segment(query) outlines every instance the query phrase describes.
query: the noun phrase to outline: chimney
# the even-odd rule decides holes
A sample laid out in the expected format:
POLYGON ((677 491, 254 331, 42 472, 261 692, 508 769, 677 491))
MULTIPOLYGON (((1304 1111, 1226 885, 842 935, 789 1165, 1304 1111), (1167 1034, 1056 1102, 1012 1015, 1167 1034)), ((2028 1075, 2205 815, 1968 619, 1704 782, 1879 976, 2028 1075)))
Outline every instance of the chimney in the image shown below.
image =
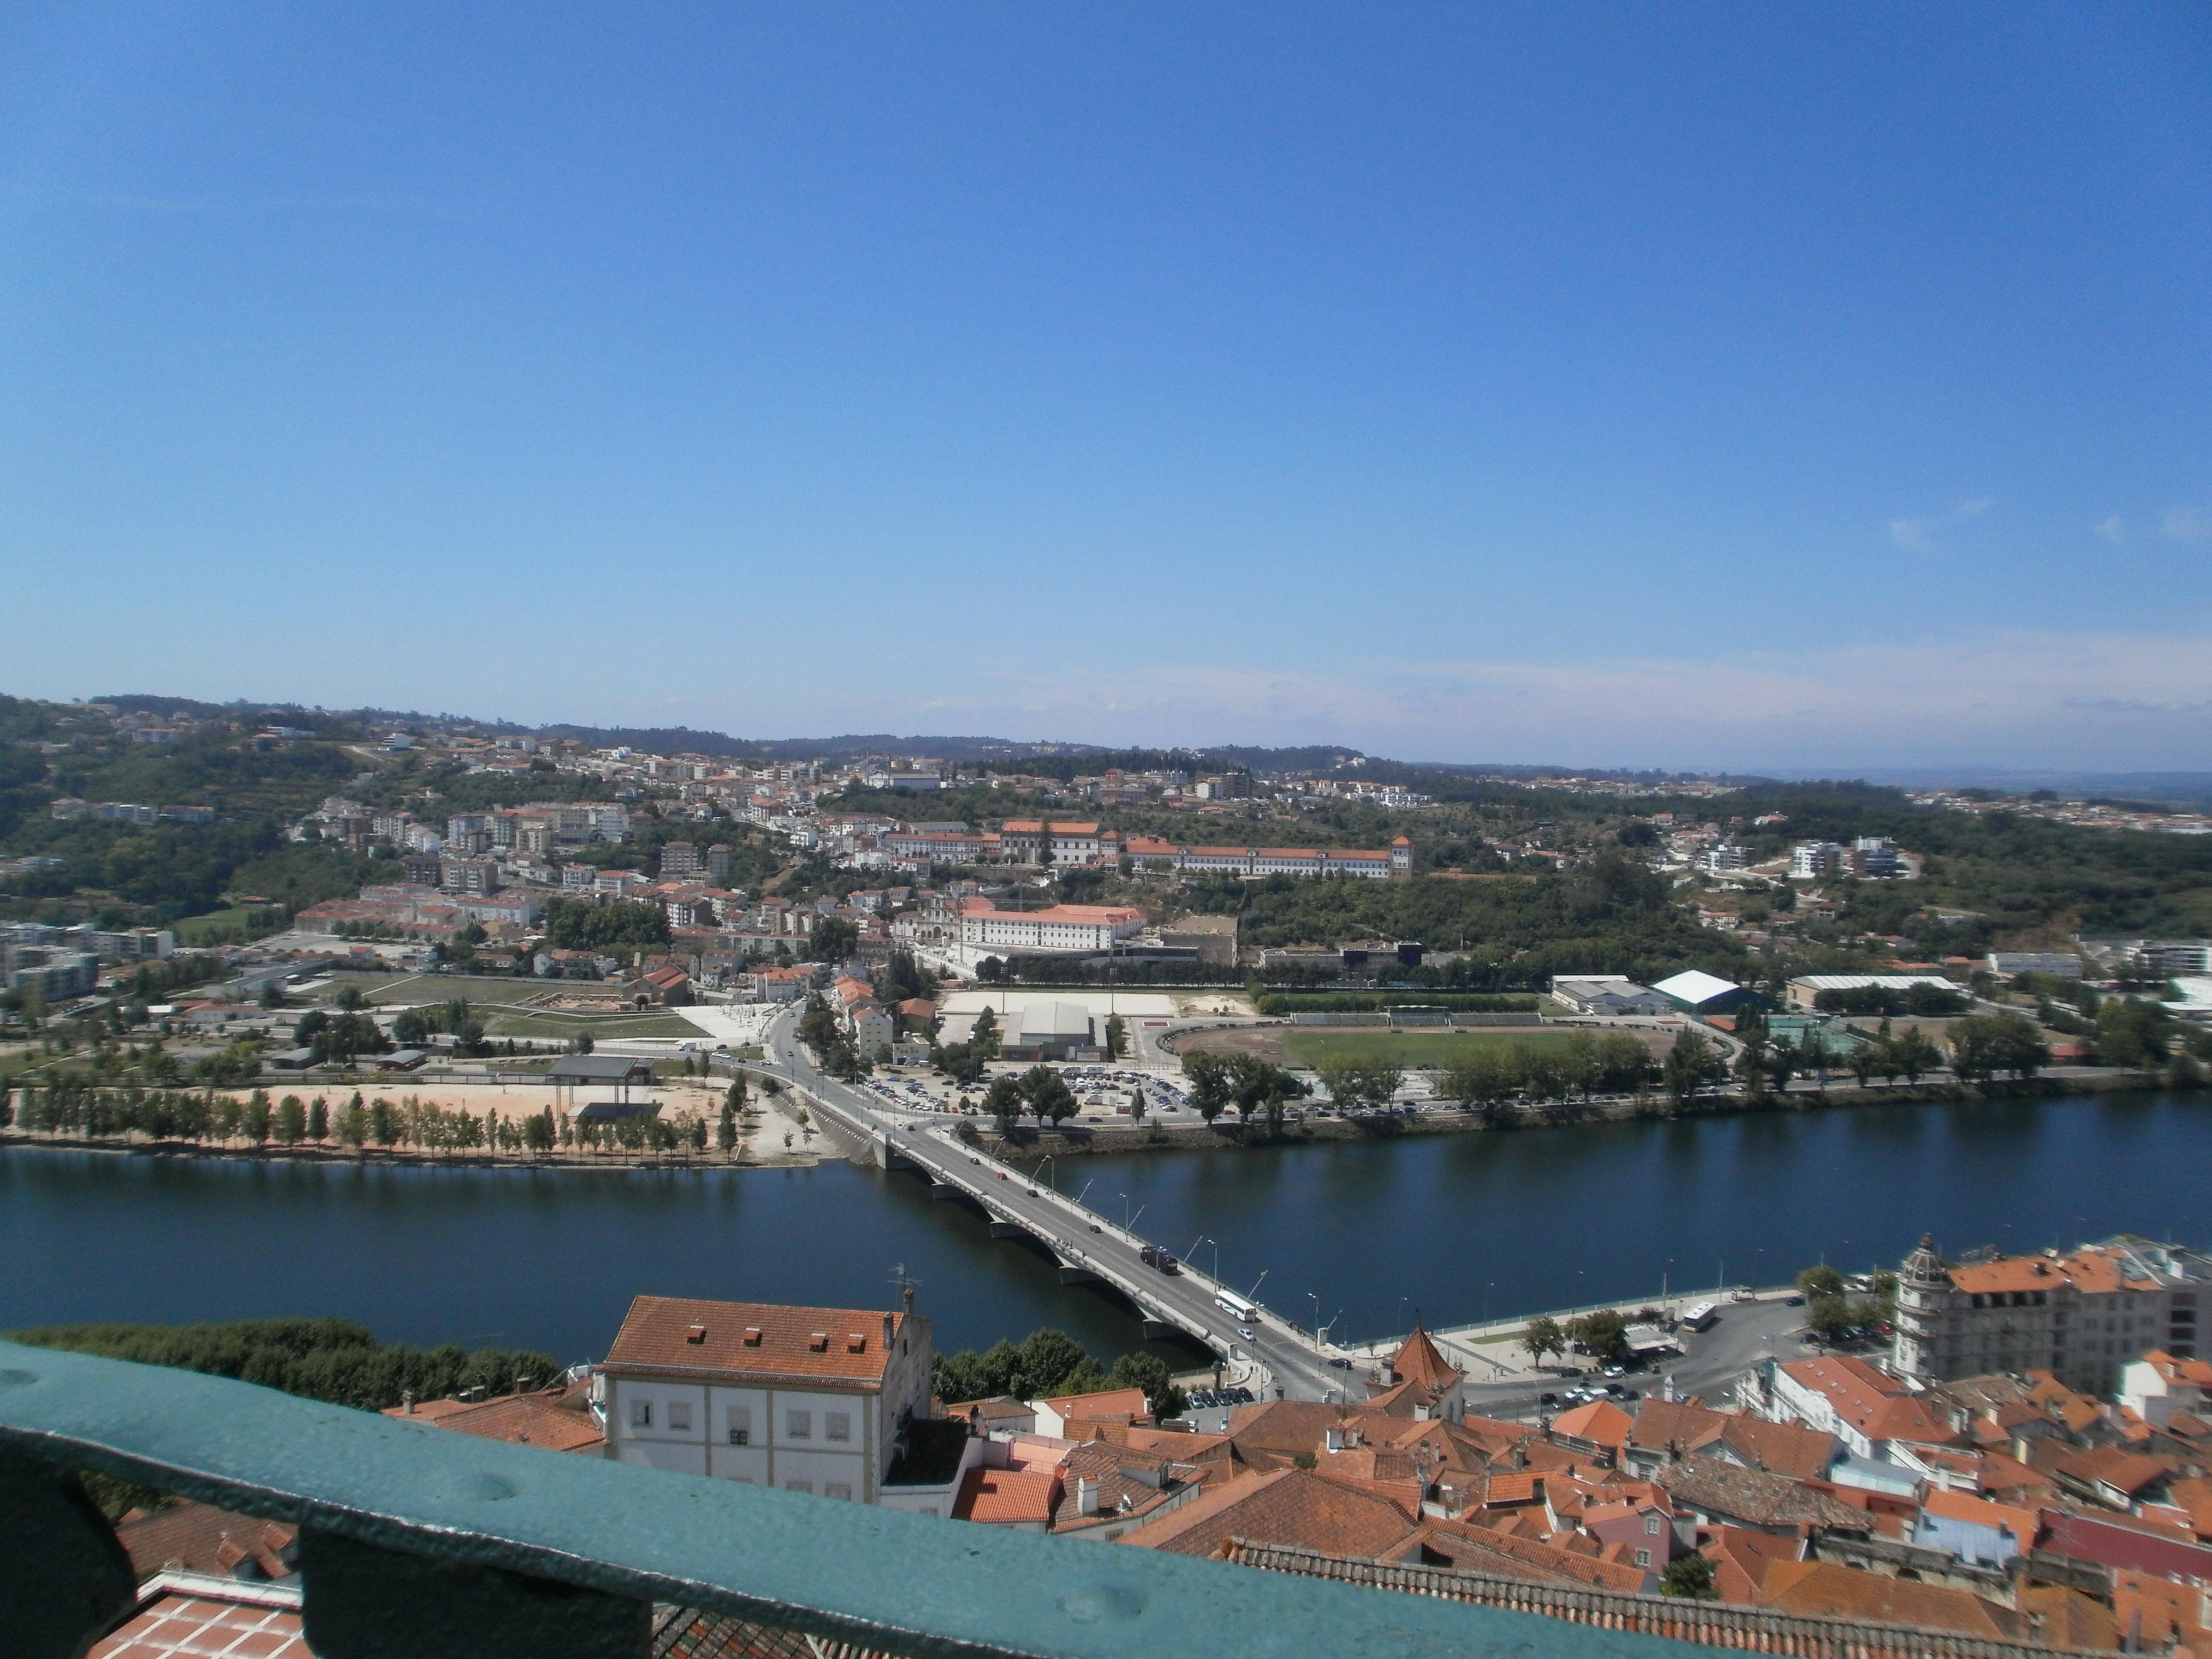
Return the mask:
POLYGON ((1099 1508, 1099 1489, 1097 1481, 1090 1476, 1079 1476, 1077 1484, 1077 1510, 1079 1516, 1089 1516, 1097 1515, 1099 1508))
POLYGON ((412 1389, 403 1391, 403 1400, 404 1413, 409 1415, 416 1414, 416 1396, 412 1389))
POLYGON ((895 1320, 892 1315, 887 1313, 883 1316, 882 1328, 882 1335, 884 1350, 888 1353, 893 1342, 895 1331, 895 1320))

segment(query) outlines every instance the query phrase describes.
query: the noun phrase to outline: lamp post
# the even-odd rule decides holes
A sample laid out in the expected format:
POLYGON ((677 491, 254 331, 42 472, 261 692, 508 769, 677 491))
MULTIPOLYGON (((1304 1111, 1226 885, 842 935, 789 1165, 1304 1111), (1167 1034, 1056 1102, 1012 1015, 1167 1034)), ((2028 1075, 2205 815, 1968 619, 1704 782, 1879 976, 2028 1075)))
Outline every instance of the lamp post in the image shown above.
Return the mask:
POLYGON ((1205 1243, 1212 1245, 1213 1252, 1213 1267, 1212 1276, 1217 1284, 1220 1281, 1218 1241, 1208 1236, 1200 1234, 1184 1254, 1186 1261, 1191 1258, 1199 1244, 1205 1243))
POLYGON ((1309 1297, 1314 1304, 1314 1317, 1313 1332, 1314 1347, 1317 1359, 1320 1356, 1322 1346, 1321 1328, 1322 1328, 1320 1299, 1317 1293, 1309 1292, 1309 1297))

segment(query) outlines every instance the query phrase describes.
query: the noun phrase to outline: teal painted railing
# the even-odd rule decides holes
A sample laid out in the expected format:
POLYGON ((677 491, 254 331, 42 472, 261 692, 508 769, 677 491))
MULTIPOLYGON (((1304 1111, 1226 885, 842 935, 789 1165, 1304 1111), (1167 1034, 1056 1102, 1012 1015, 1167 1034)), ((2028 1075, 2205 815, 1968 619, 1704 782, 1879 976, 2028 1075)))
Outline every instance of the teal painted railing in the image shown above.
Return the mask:
POLYGON ((903 1655, 1027 1655, 1072 1659, 1383 1659, 1384 1656, 1555 1655, 1563 1659, 1674 1659, 1711 1650, 1661 1638, 1146 1551, 959 1523, 474 1438, 197 1374, 0 1343, 0 1654, 71 1659, 132 1605, 131 1574, 112 1532, 69 1471, 95 1471, 298 1527, 307 1637, 322 1659, 642 1659, 654 1601, 720 1612, 817 1638, 903 1655))

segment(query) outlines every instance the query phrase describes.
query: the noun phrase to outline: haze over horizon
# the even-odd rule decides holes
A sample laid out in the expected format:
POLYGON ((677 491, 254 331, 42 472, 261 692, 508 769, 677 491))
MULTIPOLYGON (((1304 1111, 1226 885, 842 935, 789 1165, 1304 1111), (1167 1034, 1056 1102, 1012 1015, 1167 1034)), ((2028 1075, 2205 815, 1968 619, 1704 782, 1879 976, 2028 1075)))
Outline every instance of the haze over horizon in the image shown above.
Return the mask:
POLYGON ((969 732, 1115 744, 1338 743, 1390 757, 1741 771, 2212 769, 2212 17, 2191 6, 1711 13, 1290 9, 768 13, 395 6, 360 13, 28 6, 0 45, 0 525, 11 692, 68 698, 132 686, 165 693, 734 732, 969 732))

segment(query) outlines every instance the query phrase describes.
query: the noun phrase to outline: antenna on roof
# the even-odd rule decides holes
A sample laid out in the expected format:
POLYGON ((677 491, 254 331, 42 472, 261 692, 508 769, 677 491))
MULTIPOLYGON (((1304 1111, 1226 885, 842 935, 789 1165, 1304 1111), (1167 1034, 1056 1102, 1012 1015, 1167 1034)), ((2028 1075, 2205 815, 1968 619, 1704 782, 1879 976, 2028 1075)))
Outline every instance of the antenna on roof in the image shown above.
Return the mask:
POLYGON ((896 1263, 890 1276, 890 1282, 898 1286, 901 1291, 904 1312, 909 1315, 913 1312, 915 1292, 921 1286, 922 1282, 909 1277, 903 1261, 896 1263))

